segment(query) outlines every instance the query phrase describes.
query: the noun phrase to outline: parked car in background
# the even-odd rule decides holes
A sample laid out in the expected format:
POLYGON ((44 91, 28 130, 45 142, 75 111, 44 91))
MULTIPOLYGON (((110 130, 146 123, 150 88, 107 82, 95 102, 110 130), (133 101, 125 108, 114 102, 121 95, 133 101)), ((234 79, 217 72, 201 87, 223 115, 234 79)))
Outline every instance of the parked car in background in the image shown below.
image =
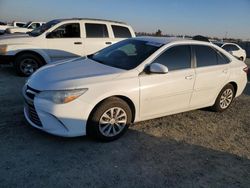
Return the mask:
POLYGON ((0 38, 0 62, 13 62, 18 73, 23 76, 29 76, 37 69, 43 65, 65 59, 74 58, 91 54, 99 50, 112 44, 130 37, 135 37, 135 33, 131 26, 121 22, 93 19, 57 19, 49 22, 34 30, 26 35, 9 36, 7 35, 0 38))
POLYGON ((13 21, 12 24, 13 27, 23 27, 28 23, 25 22, 13 21))
POLYGON ((238 58, 239 60, 244 61, 246 60, 246 51, 243 49, 238 45, 234 43, 227 43, 215 42, 213 43, 219 46, 225 50, 230 53, 234 56, 238 58))
POLYGON ((22 27, 27 23, 23 22, 19 22, 15 21, 10 24, 8 24, 4 22, 0 22, 0 34, 4 34, 6 30, 6 29, 16 27, 22 27))
POLYGON ((36 128, 55 135, 67 137, 79 136, 88 134, 102 140, 109 141, 117 139, 125 133, 131 123, 151 119, 182 112, 211 106, 213 110, 221 112, 227 109, 235 98, 243 92, 247 82, 247 67, 245 63, 237 59, 217 46, 210 43, 192 40, 147 37, 143 38, 139 37, 122 41, 104 49, 92 55, 74 61, 45 66, 32 75, 28 80, 23 89, 23 93, 25 100, 24 114, 28 122, 36 128))
POLYGON ((44 22, 38 22, 32 21, 34 22, 29 22, 24 25, 21 27, 17 27, 7 28, 5 32, 8 34, 19 33, 26 33, 31 31, 43 25, 44 24, 46 23, 44 22))

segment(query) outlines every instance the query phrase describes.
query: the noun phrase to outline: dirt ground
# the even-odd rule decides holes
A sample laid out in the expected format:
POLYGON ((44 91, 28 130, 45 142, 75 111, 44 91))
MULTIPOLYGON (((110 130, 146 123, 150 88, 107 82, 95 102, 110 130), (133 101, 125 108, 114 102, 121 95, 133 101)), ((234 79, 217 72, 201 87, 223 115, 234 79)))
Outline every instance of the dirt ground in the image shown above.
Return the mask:
POLYGON ((244 94, 235 100, 230 109, 223 113, 216 113, 203 109, 152 120, 135 124, 130 129, 121 139, 110 143, 99 143, 86 137, 72 138, 59 138, 39 131, 26 124, 22 111, 22 100, 21 91, 25 78, 17 77, 12 68, 2 67, 0 71, 0 187, 98 187, 102 188, 113 187, 219 187, 250 187, 250 81, 244 94))

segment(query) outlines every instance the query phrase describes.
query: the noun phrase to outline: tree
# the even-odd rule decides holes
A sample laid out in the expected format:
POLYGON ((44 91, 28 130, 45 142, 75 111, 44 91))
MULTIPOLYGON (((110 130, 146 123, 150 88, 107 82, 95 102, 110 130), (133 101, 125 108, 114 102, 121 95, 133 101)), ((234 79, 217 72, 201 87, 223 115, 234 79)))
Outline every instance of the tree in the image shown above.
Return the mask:
POLYGON ((155 34, 157 36, 162 36, 162 31, 159 29, 158 29, 155 34))

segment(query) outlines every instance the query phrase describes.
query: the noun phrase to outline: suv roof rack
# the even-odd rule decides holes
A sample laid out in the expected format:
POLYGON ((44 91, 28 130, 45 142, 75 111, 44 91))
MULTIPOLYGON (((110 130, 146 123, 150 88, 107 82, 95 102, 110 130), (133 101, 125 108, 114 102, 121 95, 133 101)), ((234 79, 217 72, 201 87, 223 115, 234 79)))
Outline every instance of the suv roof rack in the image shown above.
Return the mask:
POLYGON ((127 26, 127 23, 119 21, 115 21, 106 19, 102 19, 90 18, 71 18, 69 19, 62 19, 65 20, 73 20, 71 19, 78 20, 84 20, 99 21, 103 21, 117 23, 122 24, 126 24, 127 26))
POLYGON ((199 41, 210 42, 208 38, 204 36, 200 35, 197 35, 195 36, 191 39, 199 41))

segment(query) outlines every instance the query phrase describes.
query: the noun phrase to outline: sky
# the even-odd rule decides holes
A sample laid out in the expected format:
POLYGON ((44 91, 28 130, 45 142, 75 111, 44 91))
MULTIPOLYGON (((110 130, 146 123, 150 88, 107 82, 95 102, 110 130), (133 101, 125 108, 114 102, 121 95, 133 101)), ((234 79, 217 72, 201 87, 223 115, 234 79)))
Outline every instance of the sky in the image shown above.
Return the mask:
POLYGON ((0 0, 0 21, 29 21, 33 20, 42 21, 47 21, 59 18, 71 18, 75 17, 109 19, 119 21, 123 21, 129 24, 138 32, 156 32, 159 28, 165 34, 195 35, 199 34, 212 37, 224 37, 239 38, 245 40, 250 40, 250 0, 70 0, 0 0))

